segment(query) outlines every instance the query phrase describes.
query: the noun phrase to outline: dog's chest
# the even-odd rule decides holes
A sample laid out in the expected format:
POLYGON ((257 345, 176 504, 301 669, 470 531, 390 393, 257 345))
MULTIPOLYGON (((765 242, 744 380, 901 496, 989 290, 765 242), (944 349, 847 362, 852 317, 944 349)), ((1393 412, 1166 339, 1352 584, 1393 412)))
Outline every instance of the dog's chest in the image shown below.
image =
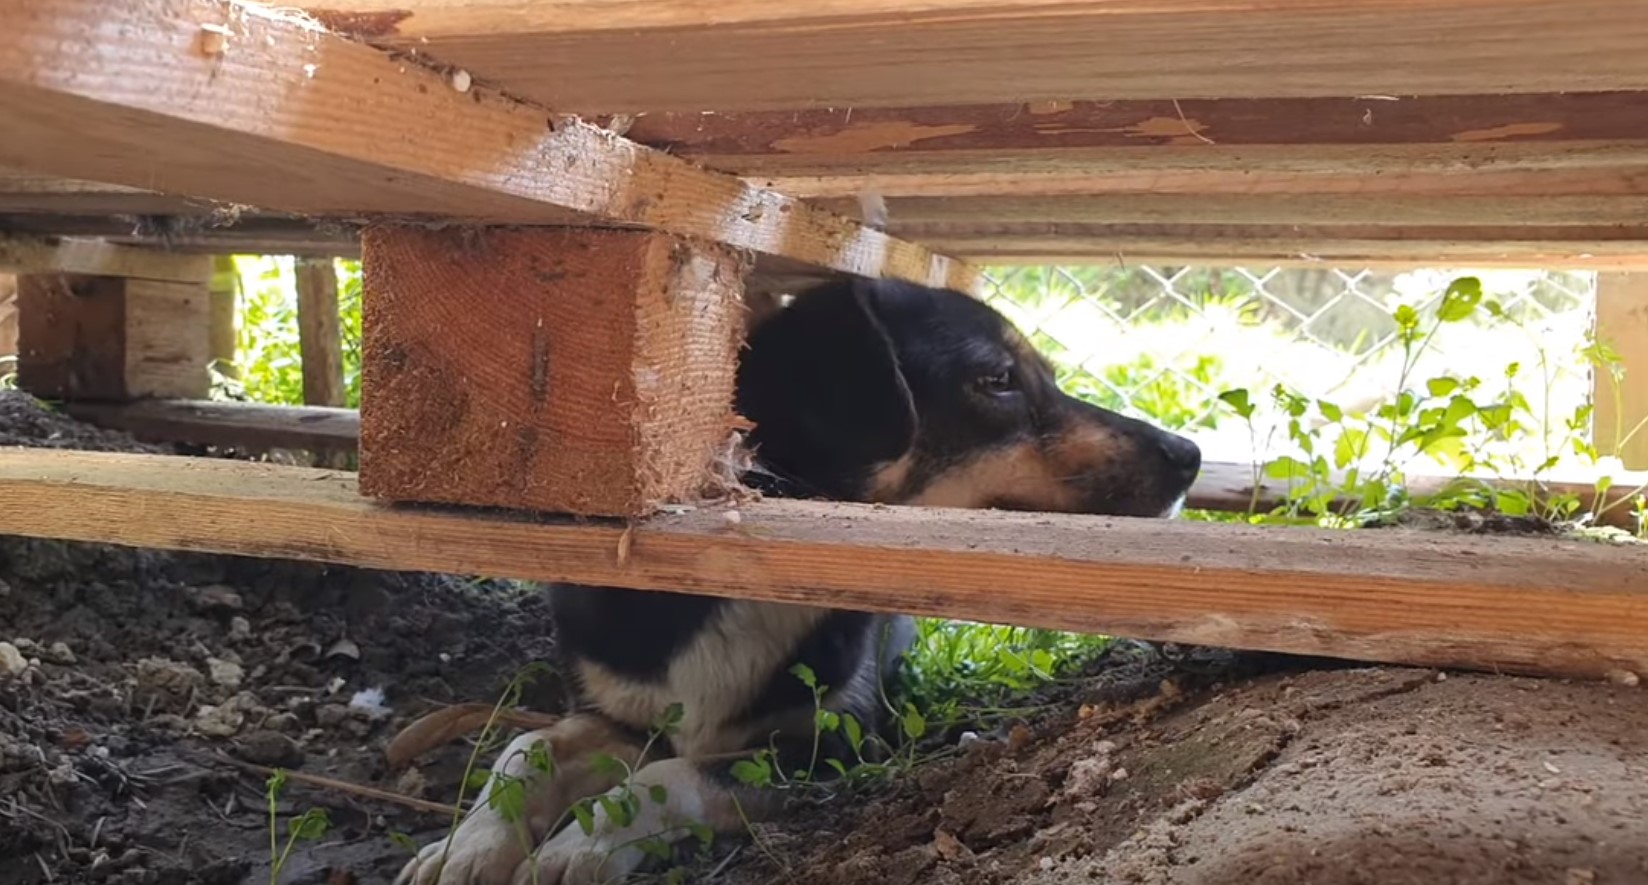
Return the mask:
POLYGON ((680 703, 682 717, 672 741, 682 755, 699 755, 739 749, 745 737, 736 722, 775 678, 793 678, 783 672, 799 645, 829 613, 826 609, 739 601, 725 604, 673 655, 660 678, 640 679, 624 676, 588 658, 577 660, 576 668, 586 699, 604 714, 633 727, 646 729, 659 722, 672 704, 680 703))

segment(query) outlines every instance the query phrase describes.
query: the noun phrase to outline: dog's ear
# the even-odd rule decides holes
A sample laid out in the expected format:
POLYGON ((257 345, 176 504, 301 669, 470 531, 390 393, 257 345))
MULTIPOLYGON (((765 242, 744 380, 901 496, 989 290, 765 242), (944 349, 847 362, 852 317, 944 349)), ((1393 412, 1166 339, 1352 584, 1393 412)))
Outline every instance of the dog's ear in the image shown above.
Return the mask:
POLYGON ((739 369, 738 410, 757 425, 749 438, 759 459, 784 478, 801 484, 802 490, 848 501, 865 497, 872 472, 906 454, 914 443, 917 419, 910 389, 899 366, 897 353, 877 314, 878 293, 872 283, 842 282, 808 290, 753 331, 739 369))

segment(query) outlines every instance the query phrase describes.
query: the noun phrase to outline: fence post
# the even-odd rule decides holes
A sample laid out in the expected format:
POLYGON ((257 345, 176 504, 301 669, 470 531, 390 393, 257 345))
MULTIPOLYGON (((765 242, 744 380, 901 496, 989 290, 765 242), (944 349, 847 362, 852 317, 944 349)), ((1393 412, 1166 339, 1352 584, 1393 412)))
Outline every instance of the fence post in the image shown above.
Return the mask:
POLYGON ((1612 347, 1622 360, 1623 374, 1617 385, 1608 369, 1598 367, 1594 372, 1593 389, 1594 404, 1593 433, 1596 447, 1603 455, 1617 455, 1628 470, 1648 469, 1648 273, 1599 273, 1596 294, 1595 334, 1600 341, 1612 347))

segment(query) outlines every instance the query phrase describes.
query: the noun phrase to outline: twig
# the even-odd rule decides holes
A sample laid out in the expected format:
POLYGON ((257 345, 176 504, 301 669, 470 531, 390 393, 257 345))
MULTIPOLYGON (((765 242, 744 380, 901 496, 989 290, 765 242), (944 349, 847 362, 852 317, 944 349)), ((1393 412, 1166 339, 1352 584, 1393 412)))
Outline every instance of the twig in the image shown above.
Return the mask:
MULTIPOLYGON (((339 792, 399 805, 421 811, 440 814, 454 814, 457 810, 453 806, 412 797, 372 787, 326 777, 289 770, 284 771, 289 781, 321 789, 339 792)), ((274 769, 219 754, 210 757, 215 761, 264 777, 273 776, 274 769)))

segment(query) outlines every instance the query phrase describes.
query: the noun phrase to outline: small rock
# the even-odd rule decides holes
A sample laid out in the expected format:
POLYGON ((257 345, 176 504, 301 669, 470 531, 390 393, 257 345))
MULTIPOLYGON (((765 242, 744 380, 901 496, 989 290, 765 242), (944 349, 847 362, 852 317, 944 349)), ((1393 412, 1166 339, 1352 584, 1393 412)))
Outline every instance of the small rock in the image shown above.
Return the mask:
POLYGON ((205 680, 202 674, 191 666, 168 659, 151 657, 138 660, 136 667, 137 688, 134 694, 134 703, 140 708, 146 709, 151 707, 162 712, 178 712, 205 680))
POLYGON ((1130 775, 1126 768, 1118 768, 1114 771, 1110 773, 1110 779, 1113 781, 1120 781, 1125 780, 1130 775))
POLYGON ((221 705, 203 705, 197 713, 194 722, 195 729, 205 735, 215 737, 231 737, 238 733, 246 720, 246 712, 257 706, 255 698, 243 692, 232 697, 221 705))
POLYGON ((16 638, 14 643, 19 652, 28 657, 38 656, 42 650, 40 646, 36 641, 26 638, 16 638))
POLYGON ((299 719, 294 713, 279 713, 270 717, 265 723, 266 728, 283 733, 292 734, 301 731, 301 724, 299 719))
POLYGON ((1591 885, 1597 881, 1596 874, 1594 870, 1587 868, 1571 868, 1566 871, 1566 885, 1591 885))
POLYGON ((358 644, 349 639, 345 638, 337 641, 326 651, 324 657, 329 658, 342 657, 359 661, 361 654, 358 644))
POLYGON ((209 669, 211 681, 216 684, 232 689, 238 688, 244 680, 244 669, 240 664, 214 657, 208 657, 206 661, 209 669))
POLYGON ((251 634, 251 626, 249 622, 246 618, 239 616, 235 616, 230 619, 229 633, 228 638, 232 641, 243 641, 250 638, 251 634))
POLYGON ((74 784, 78 778, 72 760, 65 759, 62 763, 48 772, 48 781, 54 785, 63 786, 74 784))
POLYGON ((333 703, 318 705, 315 711, 316 723, 323 727, 328 728, 337 726, 350 718, 350 710, 346 705, 333 703))
POLYGON ((1629 670, 1618 669, 1608 671, 1606 676, 1609 681, 1615 684, 1631 687, 1637 687, 1640 683, 1640 678, 1637 673, 1629 670))
POLYGON ((396 790, 403 795, 418 798, 423 797, 427 788, 427 781, 421 769, 412 767, 404 771, 398 778, 396 782, 396 790))
POLYGON ((235 752, 240 758, 253 763, 270 767, 297 768, 305 762, 305 753, 292 737, 269 729, 262 729, 249 734, 236 743, 235 752))
POLYGON ((185 590, 187 601, 196 612, 208 613, 240 611, 244 609, 244 601, 240 594, 225 585, 211 585, 197 588, 192 587, 185 590))
POLYGON ((46 652, 46 659, 57 665, 72 665, 77 663, 77 659, 68 645, 64 642, 59 641, 53 643, 46 652))
POLYGON ((5 580, 0 580, 0 598, 4 598, 10 596, 12 592, 11 586, 5 580))
POLYGON ((17 646, 9 642, 0 641, 0 678, 16 678, 21 676, 28 670, 28 662, 17 646))

